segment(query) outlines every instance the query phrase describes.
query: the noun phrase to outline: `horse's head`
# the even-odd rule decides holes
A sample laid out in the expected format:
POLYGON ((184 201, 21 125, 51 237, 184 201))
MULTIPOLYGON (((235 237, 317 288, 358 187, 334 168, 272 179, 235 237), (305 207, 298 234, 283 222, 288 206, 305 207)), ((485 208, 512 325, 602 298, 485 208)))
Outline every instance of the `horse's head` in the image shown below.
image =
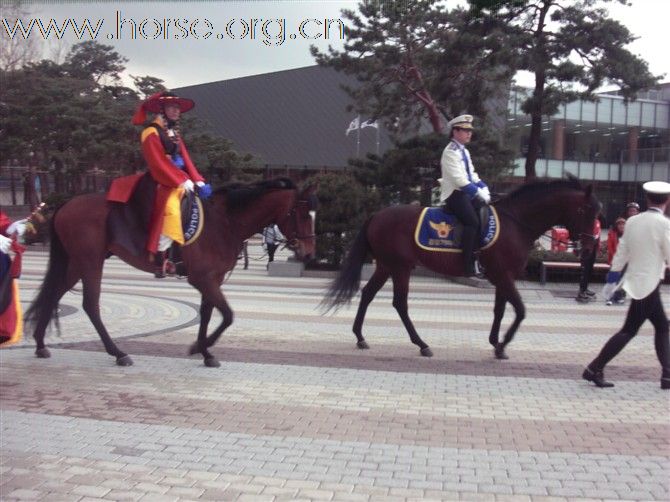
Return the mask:
POLYGON ((287 240, 287 247, 296 253, 297 257, 303 261, 308 261, 314 257, 316 245, 315 234, 316 189, 316 185, 310 185, 298 193, 297 191, 294 203, 285 217, 277 221, 280 230, 287 240))
POLYGON ((601 209, 601 204, 594 195, 592 185, 588 185, 587 187, 580 190, 575 190, 568 196, 566 201, 568 210, 566 217, 565 225, 569 232, 572 240, 579 242, 583 253, 590 254, 598 244, 597 237, 594 233, 594 226, 595 220, 601 209))

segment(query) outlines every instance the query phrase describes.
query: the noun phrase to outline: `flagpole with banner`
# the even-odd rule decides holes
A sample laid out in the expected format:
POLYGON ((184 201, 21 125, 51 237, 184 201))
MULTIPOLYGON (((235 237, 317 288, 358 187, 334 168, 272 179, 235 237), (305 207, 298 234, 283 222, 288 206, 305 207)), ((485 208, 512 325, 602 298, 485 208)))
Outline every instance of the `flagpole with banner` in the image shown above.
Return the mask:
POLYGON ((357 115, 350 123, 345 133, 347 137, 351 131, 356 130, 357 134, 356 157, 358 158, 360 155, 360 132, 362 128, 368 127, 372 127, 376 129, 376 153, 379 157, 380 140, 379 131, 379 125, 377 121, 373 121, 369 119, 362 123, 360 121, 360 115, 357 115))
POLYGON ((360 128, 371 127, 372 127, 376 129, 376 155, 379 156, 380 139, 379 132, 379 125, 377 121, 371 121, 371 119, 368 119, 368 120, 361 124, 360 128))
POLYGON ((351 131, 356 130, 357 134, 356 157, 358 158, 360 154, 360 115, 357 115, 350 123, 345 133, 347 137, 351 131))

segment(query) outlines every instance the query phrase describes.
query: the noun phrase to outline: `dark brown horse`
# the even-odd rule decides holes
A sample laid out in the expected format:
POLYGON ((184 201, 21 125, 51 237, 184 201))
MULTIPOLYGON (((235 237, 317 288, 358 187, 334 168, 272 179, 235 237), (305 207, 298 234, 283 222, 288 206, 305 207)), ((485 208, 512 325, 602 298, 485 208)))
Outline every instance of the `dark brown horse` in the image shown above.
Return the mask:
MULTIPOLYGON (((225 274, 234 268, 244 241, 268 225, 276 223, 299 258, 306 259, 313 255, 315 246, 314 223, 310 210, 314 186, 301 191, 288 179, 278 179, 247 185, 236 185, 216 190, 210 199, 203 203, 205 217, 203 230, 196 241, 180 248, 189 283, 201 293, 200 322, 197 341, 190 350, 192 354, 200 352, 207 366, 216 367, 220 364, 208 350, 233 321, 233 313, 221 290, 225 274), (206 332, 214 307, 224 316, 221 323, 208 337, 206 332)), ((114 356, 118 365, 125 366, 133 364, 131 358, 115 345, 101 320, 99 305, 101 282, 105 258, 111 253, 138 269, 153 273, 154 265, 146 256, 136 256, 124 248, 110 243, 106 229, 106 223, 112 202, 107 202, 104 194, 88 194, 75 197, 62 206, 54 215, 51 222, 50 258, 45 278, 37 295, 26 314, 26 320, 35 324, 36 357, 47 358, 50 354, 44 343, 45 331, 52 318, 57 321, 58 304, 63 295, 81 279, 83 287, 83 307, 98 333, 108 354, 114 356)))
MULTIPOLYGON (((601 206, 593 195, 591 186, 582 187, 577 179, 546 182, 542 181, 526 184, 495 203, 500 227, 498 239, 489 247, 481 251, 480 260, 485 268, 487 278, 495 287, 494 319, 489 338, 498 359, 506 359, 505 348, 510 342, 525 316, 525 308, 514 281, 524 272, 529 252, 537 239, 553 225, 564 225, 572 236, 578 236, 586 250, 592 250, 594 243, 592 233, 594 219, 601 206), (499 343, 499 332, 507 301, 513 306, 516 316, 505 335, 504 341, 499 343)), ((380 210, 365 223, 349 251, 339 275, 332 283, 323 301, 329 309, 349 302, 359 290, 362 264, 370 253, 376 260, 375 271, 363 289, 361 299, 353 326, 359 349, 369 348, 362 334, 362 327, 367 307, 390 276, 393 281, 393 304, 410 336, 411 342, 420 347, 421 355, 432 356, 432 352, 418 335, 408 314, 407 301, 410 273, 418 263, 438 273, 453 276, 463 275, 462 254, 425 251, 415 244, 414 233, 422 208, 417 206, 395 206, 380 210)))

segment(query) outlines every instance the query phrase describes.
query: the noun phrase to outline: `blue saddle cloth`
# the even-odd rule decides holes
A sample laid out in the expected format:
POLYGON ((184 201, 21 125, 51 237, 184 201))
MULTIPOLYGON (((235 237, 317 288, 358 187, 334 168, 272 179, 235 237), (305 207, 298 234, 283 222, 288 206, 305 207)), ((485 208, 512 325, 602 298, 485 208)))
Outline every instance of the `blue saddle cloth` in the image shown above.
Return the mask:
MULTIPOLYGON (((462 225, 453 214, 447 213, 440 207, 425 207, 420 215, 415 232, 415 242, 420 248, 431 251, 454 252, 461 252, 461 243, 462 225)), ((489 247, 497 240, 499 233, 499 224, 497 212, 493 206, 486 206, 485 215, 482 219, 480 238, 480 249, 485 249, 489 247)))

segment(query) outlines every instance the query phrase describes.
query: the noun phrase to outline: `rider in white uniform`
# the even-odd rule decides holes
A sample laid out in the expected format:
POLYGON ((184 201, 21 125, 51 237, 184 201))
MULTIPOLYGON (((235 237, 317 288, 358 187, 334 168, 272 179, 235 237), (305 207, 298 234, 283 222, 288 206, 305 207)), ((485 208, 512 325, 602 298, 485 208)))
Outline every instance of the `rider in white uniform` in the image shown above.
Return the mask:
POLYGON ((451 140, 442 153, 441 162, 441 201, 444 205, 445 210, 454 213, 464 226, 462 238, 462 246, 464 265, 464 276, 469 277, 475 275, 474 253, 476 244, 479 222, 474 204, 475 202, 487 204, 491 201, 490 192, 487 186, 480 178, 476 172, 469 153, 465 145, 470 142, 473 130, 473 117, 469 115, 461 115, 448 122, 451 140))

